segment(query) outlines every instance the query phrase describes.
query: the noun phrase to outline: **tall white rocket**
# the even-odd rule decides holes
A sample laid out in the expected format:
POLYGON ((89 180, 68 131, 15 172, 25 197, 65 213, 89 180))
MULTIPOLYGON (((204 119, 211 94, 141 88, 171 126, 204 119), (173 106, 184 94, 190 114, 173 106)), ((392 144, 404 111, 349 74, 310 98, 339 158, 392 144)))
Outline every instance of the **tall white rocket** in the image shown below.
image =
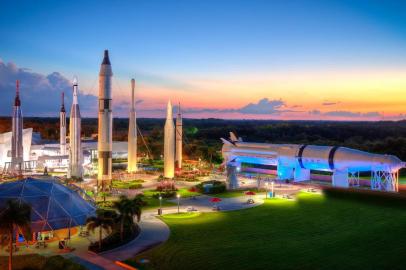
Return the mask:
POLYGON ((182 167, 182 135, 183 137, 182 131, 183 133, 182 126, 182 118, 180 108, 180 104, 179 102, 178 111, 178 112, 176 120, 176 147, 175 164, 177 169, 181 169, 182 167))
POLYGON ((164 177, 167 178, 173 178, 174 176, 174 169, 175 147, 175 129, 173 120, 172 107, 171 103, 169 100, 167 107, 167 113, 165 125, 164 130, 164 177))
POLYGON ((136 116, 134 98, 135 84, 135 80, 131 78, 131 86, 132 92, 131 107, 129 117, 129 121, 128 142, 128 167, 127 169, 129 173, 136 172, 137 170, 137 133, 136 116))
POLYGON ((99 190, 104 190, 109 189, 112 179, 112 128, 113 124, 112 113, 112 71, 111 64, 109 59, 108 50, 104 50, 104 57, 100 68, 99 77, 99 102, 98 125, 98 186, 99 190))
POLYGON ((73 99, 71 107, 70 115, 69 136, 70 142, 69 155, 69 159, 70 163, 69 166, 68 177, 78 177, 78 178, 83 176, 83 163, 81 141, 81 118, 79 106, 78 101, 78 83, 76 78, 74 78, 73 83, 73 99))
POLYGON ((64 104, 64 92, 62 92, 62 96, 61 98, 62 100, 60 114, 60 155, 65 155, 67 154, 66 143, 66 112, 64 104))
POLYGON ((11 171, 15 173, 22 174, 23 164, 23 119, 21 109, 21 103, 19 95, 19 82, 17 79, 16 84, 16 94, 14 102, 13 111, 12 124, 11 159, 11 171))

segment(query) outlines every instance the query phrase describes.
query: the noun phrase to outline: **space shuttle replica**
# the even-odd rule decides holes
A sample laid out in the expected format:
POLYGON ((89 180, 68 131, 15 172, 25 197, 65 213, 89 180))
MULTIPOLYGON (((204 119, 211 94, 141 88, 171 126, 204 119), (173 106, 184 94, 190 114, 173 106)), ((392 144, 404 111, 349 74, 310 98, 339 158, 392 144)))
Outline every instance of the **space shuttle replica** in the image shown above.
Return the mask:
POLYGON ((109 57, 108 50, 104 50, 104 57, 100 68, 99 77, 99 96, 98 129, 98 190, 105 190, 110 188, 112 179, 112 128, 113 124, 112 111, 112 69, 109 57))
POLYGON ((64 94, 62 91, 62 95, 61 99, 62 99, 60 114, 60 155, 63 156, 67 154, 66 141, 66 111, 64 105, 64 94))
POLYGON ((167 178, 173 178, 174 176, 175 154, 175 129, 173 120, 172 107, 171 103, 169 100, 167 107, 167 112, 165 125, 164 130, 164 177, 167 178))
POLYGON ((129 118, 128 144, 128 162, 127 169, 129 173, 133 173, 137 171, 137 133, 136 116, 134 98, 135 85, 135 81, 133 78, 131 81, 132 97, 131 102, 131 106, 129 118))
POLYGON ((180 170, 182 167, 182 122, 182 118, 180 108, 180 103, 178 107, 178 112, 176 120, 176 127, 175 136, 176 140, 175 147, 175 165, 176 169, 180 170))
POLYGON ((83 162, 81 142, 81 118, 79 106, 78 101, 78 83, 76 78, 74 78, 73 83, 73 99, 71 107, 70 115, 69 136, 70 141, 69 158, 69 162, 68 177, 74 177, 81 178, 83 175, 83 162))
POLYGON ((398 191, 398 173, 400 169, 406 167, 405 163, 395 156, 370 153, 345 147, 333 146, 300 145, 294 144, 271 144, 263 143, 243 142, 241 138, 238 138, 231 132, 229 141, 221 137, 223 143, 222 152, 226 167, 228 188, 234 189, 239 187, 237 176, 238 171, 241 169, 241 163, 267 165, 272 165, 277 167, 277 179, 284 180, 292 180, 295 182, 310 180, 310 170, 324 171, 332 173, 332 185, 336 187, 343 187, 345 188, 359 184, 359 172, 371 172, 371 189, 396 192, 398 191))
POLYGON ((18 174, 22 174, 23 166, 24 162, 23 157, 23 119, 21 109, 21 103, 19 95, 19 82, 17 79, 16 84, 16 94, 14 102, 13 110, 12 123, 12 127, 11 150, 11 155, 10 172, 18 174))

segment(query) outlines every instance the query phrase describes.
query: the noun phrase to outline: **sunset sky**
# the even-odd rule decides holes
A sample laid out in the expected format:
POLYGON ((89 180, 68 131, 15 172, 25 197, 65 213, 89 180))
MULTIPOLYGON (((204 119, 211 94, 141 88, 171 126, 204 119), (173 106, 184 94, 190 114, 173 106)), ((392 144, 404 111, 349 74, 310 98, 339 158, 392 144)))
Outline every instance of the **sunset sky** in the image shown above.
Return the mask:
POLYGON ((270 119, 371 120, 396 120, 406 118, 406 1, 341 0, 333 1, 222 0, 132 1, 37 1, 1 0, 0 8, 0 115, 11 115, 16 78, 21 80, 21 96, 24 116, 58 116, 61 91, 67 91, 67 105, 71 95, 70 82, 74 75, 78 77, 80 92, 79 102, 84 116, 97 116, 98 73, 104 49, 109 49, 114 76, 113 87, 114 117, 128 116, 131 77, 136 79, 137 113, 139 117, 164 117, 166 100, 181 104, 185 117, 195 118, 270 119))

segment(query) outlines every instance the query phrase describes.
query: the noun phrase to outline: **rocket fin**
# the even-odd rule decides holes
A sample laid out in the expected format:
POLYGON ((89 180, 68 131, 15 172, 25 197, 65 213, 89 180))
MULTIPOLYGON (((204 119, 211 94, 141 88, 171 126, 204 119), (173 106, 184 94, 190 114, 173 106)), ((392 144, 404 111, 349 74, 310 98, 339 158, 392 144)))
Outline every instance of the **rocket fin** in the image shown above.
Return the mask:
POLYGON ((239 141, 236 136, 233 132, 228 133, 230 134, 230 138, 231 142, 238 142, 239 141))
POLYGON ((229 141, 223 138, 220 138, 221 140, 224 144, 228 144, 230 145, 233 144, 229 141))

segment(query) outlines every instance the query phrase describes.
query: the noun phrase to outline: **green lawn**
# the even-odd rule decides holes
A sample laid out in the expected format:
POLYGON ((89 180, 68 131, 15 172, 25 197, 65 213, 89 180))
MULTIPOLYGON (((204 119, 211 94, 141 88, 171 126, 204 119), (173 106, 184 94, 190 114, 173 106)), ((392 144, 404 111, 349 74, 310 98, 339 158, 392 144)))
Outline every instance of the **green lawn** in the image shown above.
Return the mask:
MULTIPOLYGON (((159 208, 160 204, 158 199, 150 197, 144 197, 143 200, 148 204, 142 208, 144 209, 142 210, 147 210, 155 208, 159 208)), ((163 207, 170 206, 174 206, 178 204, 170 202, 165 199, 163 199, 162 201, 162 205, 163 207)))
MULTIPOLYGON (((227 191, 223 193, 215 194, 211 195, 215 197, 226 198, 230 198, 244 196, 248 196, 244 194, 248 191, 239 190, 235 190, 233 191, 227 191)), ((253 190, 256 194, 265 194, 262 192, 257 192, 253 190)))
POLYGON ((205 213, 195 217, 185 218, 162 217, 171 229, 170 239, 164 244, 136 257, 136 259, 148 258, 151 262, 147 269, 315 269, 406 269, 404 258, 406 251, 406 209, 325 197, 317 194, 301 193, 296 201, 289 201, 281 199, 270 199, 262 206, 244 210, 227 212, 205 213))

